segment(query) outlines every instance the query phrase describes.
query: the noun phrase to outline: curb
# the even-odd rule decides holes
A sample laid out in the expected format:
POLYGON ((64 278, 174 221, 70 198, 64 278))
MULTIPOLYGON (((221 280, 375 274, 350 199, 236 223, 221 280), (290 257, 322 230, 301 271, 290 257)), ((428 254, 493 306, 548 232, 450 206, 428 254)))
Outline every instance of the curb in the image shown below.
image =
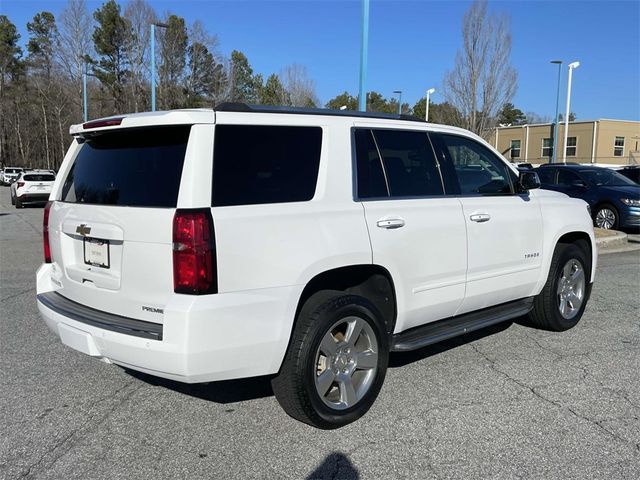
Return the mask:
MULTIPOLYGON (((617 231, 607 230, 607 236, 596 236, 596 247, 599 254, 619 253, 637 250, 640 250, 640 243, 634 242, 636 241, 629 242, 628 236, 625 232, 617 231)), ((596 229, 597 232, 600 229, 596 229)))

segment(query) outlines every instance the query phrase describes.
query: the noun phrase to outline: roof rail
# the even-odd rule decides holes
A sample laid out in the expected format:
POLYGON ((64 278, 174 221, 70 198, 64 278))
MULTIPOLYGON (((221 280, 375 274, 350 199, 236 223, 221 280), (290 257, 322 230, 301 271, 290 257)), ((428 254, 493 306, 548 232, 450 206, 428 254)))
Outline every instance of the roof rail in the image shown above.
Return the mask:
POLYGON ((421 122, 425 121, 412 115, 402 114, 389 114, 377 112, 364 112, 349 110, 341 110, 317 108, 257 105, 237 102, 225 102, 215 106, 213 110, 221 112, 242 112, 265 113, 280 113, 293 114, 355 117, 379 119, 386 119, 421 122))

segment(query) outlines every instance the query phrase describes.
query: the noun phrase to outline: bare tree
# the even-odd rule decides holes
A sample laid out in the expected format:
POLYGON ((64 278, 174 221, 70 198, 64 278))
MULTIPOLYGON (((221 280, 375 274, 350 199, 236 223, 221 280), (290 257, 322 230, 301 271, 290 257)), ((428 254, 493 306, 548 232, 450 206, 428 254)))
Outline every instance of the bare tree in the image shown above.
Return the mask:
POLYGON ((285 89, 288 94, 288 99, 291 106, 302 107, 313 107, 317 105, 319 101, 315 91, 315 82, 309 76, 306 67, 295 63, 284 68, 280 73, 280 80, 285 89))
POLYGON ((66 75, 73 83, 78 85, 78 89, 81 90, 81 80, 86 56, 91 54, 93 50, 93 45, 91 36, 92 32, 93 22, 92 18, 88 11, 84 0, 68 0, 67 5, 59 16, 59 24, 58 47, 56 50, 56 59, 61 68, 66 75))
POLYGON ((512 99, 517 87, 517 73, 509 61, 512 40, 509 21, 505 16, 488 15, 486 0, 476 0, 465 14, 463 21, 463 48, 457 52, 455 67, 445 75, 444 83, 446 100, 461 112, 464 127, 480 135, 486 135, 501 107, 512 99))
POLYGON ((128 43, 128 55, 130 63, 131 81, 129 86, 131 95, 131 107, 135 112, 146 109, 147 103, 145 100, 147 96, 145 86, 149 74, 150 34, 150 24, 156 20, 156 14, 153 8, 144 0, 131 0, 127 5, 124 12, 124 16, 128 19, 131 25, 130 35, 131 37, 128 43))

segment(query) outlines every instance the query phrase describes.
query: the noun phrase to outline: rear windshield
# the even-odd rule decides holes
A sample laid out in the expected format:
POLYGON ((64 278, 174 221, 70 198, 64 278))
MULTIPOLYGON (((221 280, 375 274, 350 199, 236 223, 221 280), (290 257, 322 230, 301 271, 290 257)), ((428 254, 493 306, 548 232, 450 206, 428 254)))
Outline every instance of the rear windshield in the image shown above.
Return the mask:
POLYGON ((222 206, 310 201, 315 193, 321 150, 322 128, 316 127, 230 125, 220 125, 216 127, 214 152, 213 173, 212 206, 222 206))
POLYGON ((191 126, 170 126, 119 130, 101 133, 86 139, 80 150, 63 186, 62 202, 149 207, 176 207, 185 153, 191 126))
POLYGON ((23 176, 23 181, 43 182, 55 181, 55 176, 51 174, 28 174, 23 176))
POLYGON ((14 168, 10 168, 3 170, 6 172, 4 173, 12 174, 19 173, 23 170, 22 169, 14 168))

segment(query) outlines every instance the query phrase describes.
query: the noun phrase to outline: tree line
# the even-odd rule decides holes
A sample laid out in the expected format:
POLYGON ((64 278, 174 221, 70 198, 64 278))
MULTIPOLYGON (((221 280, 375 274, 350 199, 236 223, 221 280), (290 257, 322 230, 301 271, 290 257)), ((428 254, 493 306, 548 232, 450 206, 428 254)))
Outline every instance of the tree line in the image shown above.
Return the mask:
MULTIPOLYGON (((130 0, 124 5, 108 0, 93 12, 89 12, 84 0, 69 0, 57 17, 50 11, 37 12, 26 26, 28 38, 23 52, 17 28, 6 15, 0 15, 0 163, 4 166, 14 165, 35 168, 58 168, 71 140, 68 131, 70 124, 81 122, 83 117, 83 73, 87 74, 88 118, 96 118, 117 114, 151 110, 150 25, 156 23, 156 108, 160 110, 211 106, 227 101, 272 105, 315 107, 320 104, 314 82, 303 65, 293 64, 267 76, 254 71, 246 55, 234 49, 228 58, 218 52, 218 38, 208 32, 199 20, 188 25, 184 18, 170 13, 160 16, 146 0, 130 0)), ((430 104, 429 121, 463 127, 485 136, 501 118, 501 108, 510 102, 517 86, 517 75, 510 63, 511 36, 507 18, 488 13, 486 0, 477 0, 470 6, 462 21, 463 44, 456 57, 454 68, 443 79, 444 102, 430 104)), ((379 92, 372 91, 367 94, 367 111, 397 113, 399 105, 395 98, 386 98, 379 92)), ((345 91, 324 104, 325 108, 357 110, 358 98, 345 91)), ((400 110, 424 119, 427 100, 423 97, 413 105, 402 103, 400 110)))

